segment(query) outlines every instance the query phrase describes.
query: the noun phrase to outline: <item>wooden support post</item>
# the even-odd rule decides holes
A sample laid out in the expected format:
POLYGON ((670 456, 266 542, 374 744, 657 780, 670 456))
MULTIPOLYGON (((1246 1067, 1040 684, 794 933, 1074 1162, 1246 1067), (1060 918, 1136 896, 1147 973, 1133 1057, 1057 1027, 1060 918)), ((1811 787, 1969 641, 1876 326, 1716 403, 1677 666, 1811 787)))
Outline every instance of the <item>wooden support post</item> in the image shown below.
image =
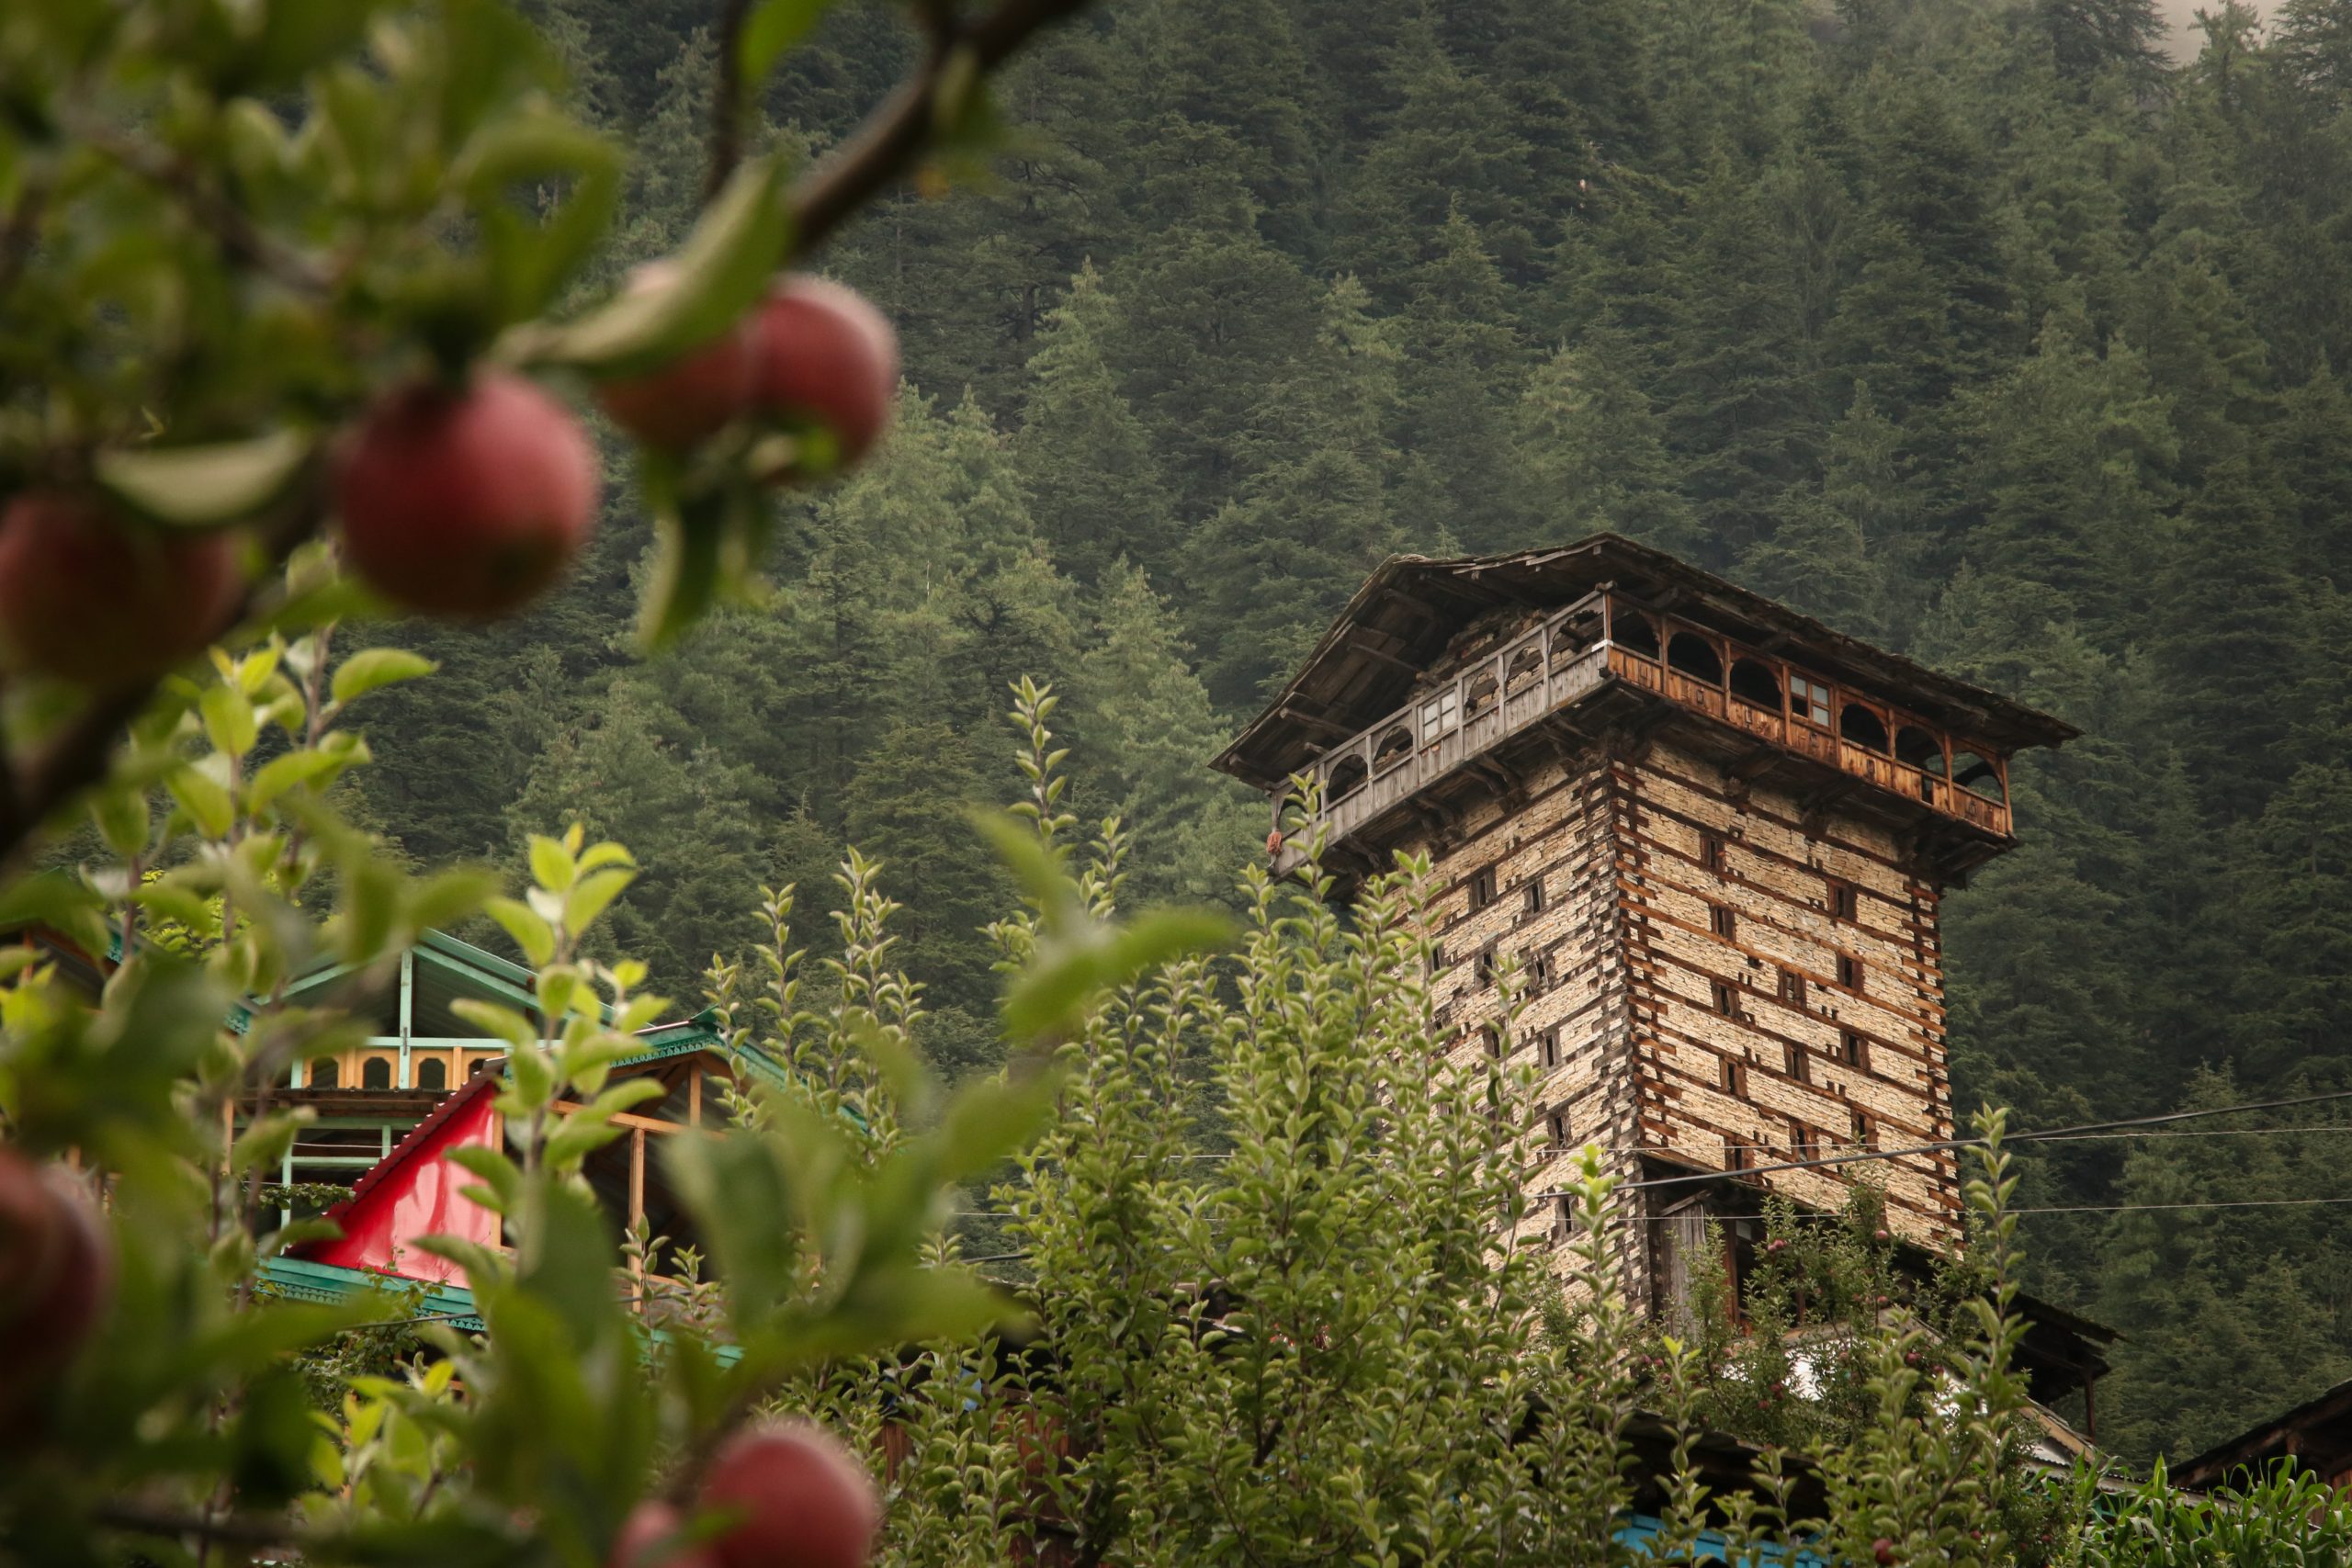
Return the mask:
POLYGON ((647 1132, 639 1127, 631 1133, 628 1200, 628 1224, 632 1233, 643 1219, 645 1212, 644 1197, 647 1143, 647 1132))
POLYGON ((397 1026, 399 1044, 397 1087, 405 1089, 414 1087, 412 1064, 414 977, 414 959, 413 952, 403 952, 401 957, 397 1026))
MULTIPOLYGON (((639 1128, 631 1134, 628 1192, 628 1232, 634 1237, 644 1213, 644 1188, 646 1133, 639 1128)), ((647 1258, 639 1255, 632 1258, 630 1272, 638 1283, 631 1288, 632 1307, 641 1314, 647 1300, 641 1282, 646 1270, 647 1258)))

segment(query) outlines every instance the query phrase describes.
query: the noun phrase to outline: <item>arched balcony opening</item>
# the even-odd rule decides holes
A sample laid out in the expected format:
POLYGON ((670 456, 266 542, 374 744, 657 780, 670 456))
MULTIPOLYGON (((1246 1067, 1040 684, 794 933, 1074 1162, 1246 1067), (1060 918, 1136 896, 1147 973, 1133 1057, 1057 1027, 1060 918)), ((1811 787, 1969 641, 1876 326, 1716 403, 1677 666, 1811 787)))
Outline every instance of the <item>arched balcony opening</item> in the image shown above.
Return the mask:
POLYGON ((1972 751, 1955 750, 1952 759, 1952 776, 1955 784, 1987 800, 2002 804, 2007 803, 1997 762, 1972 751))
POLYGON ((447 1088, 447 1063, 437 1056, 425 1059, 416 1065, 416 1088, 430 1090, 440 1090, 447 1088))
POLYGON ((1412 732, 1408 727, 1399 724, 1384 733, 1375 743, 1372 761, 1374 773, 1385 773, 1408 758, 1413 750, 1412 732))
POLYGON ((1730 669, 1729 688, 1733 696, 1750 705, 1778 713, 1782 705, 1782 688, 1778 672, 1758 660, 1743 657, 1735 660, 1730 669))
POLYGON ((1611 634, 1614 644, 1630 652, 1655 660, 1661 658, 1661 649, 1656 624, 1645 615, 1620 606, 1614 611, 1611 634))
POLYGON ((1465 692, 1464 717, 1475 717, 1493 707, 1498 700, 1500 689, 1496 676, 1490 671, 1480 675, 1470 682, 1465 692))
POLYGON ((1542 674, 1544 660, 1540 642, 1531 641, 1518 649, 1510 659, 1504 676, 1504 683, 1507 693, 1521 690, 1529 681, 1542 674))
POLYGON ((1343 759, 1333 767, 1327 781, 1324 796, 1326 806, 1350 795, 1363 785, 1370 773, 1362 757, 1351 756, 1343 759))
POLYGON ((362 1088, 368 1089, 388 1089, 392 1088, 392 1065, 390 1059, 382 1056, 371 1056, 364 1061, 362 1070, 362 1088))
POLYGON ((1889 750, 1889 738, 1885 722, 1874 710, 1860 703, 1849 702, 1843 706, 1839 718, 1839 736, 1845 741, 1875 752, 1885 753, 1889 750))
POLYGON ((1720 686, 1724 678, 1724 666, 1720 652, 1712 641, 1690 632, 1679 632, 1672 637, 1668 649, 1667 662, 1669 668, 1691 679, 1720 686))
POLYGON ((1905 724, 1899 727, 1895 734, 1894 753, 1897 761, 1928 773, 1939 775, 1943 773, 1944 761, 1941 742, 1936 735, 1917 726, 1905 724))
POLYGON ((331 1058, 322 1058, 310 1064, 305 1086, 314 1089, 333 1089, 340 1087, 339 1062, 331 1058))

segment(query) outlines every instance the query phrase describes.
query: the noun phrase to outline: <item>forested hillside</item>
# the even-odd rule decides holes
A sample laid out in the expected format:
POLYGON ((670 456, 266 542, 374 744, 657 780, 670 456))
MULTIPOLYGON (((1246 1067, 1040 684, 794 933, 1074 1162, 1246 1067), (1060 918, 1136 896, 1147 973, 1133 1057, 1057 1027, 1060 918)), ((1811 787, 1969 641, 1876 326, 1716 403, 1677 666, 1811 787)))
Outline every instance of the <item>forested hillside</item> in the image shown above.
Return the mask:
MULTIPOLYGON (((1006 682, 1030 671, 1064 692, 1082 813, 1123 812, 1136 833, 1140 893, 1215 896, 1264 826, 1261 807, 1201 765, 1385 552, 1509 549, 1611 528, 1667 547, 1860 634, 2065 715, 2085 739, 2019 770, 2025 846, 1948 904, 1959 1102, 2006 1100, 2027 1127, 2352 1087, 2352 608, 2335 581, 2352 551, 2352 0, 2288 0, 2265 24, 2223 0, 2192 63, 2170 65, 2152 0, 1114 0, 1014 71, 1002 101, 1015 141, 990 180, 943 200, 928 178, 836 243, 829 264, 889 310, 906 338, 908 389, 888 457, 845 485, 788 503, 767 607, 722 618, 674 657, 640 663, 627 641, 646 529, 616 499, 589 570, 536 619, 484 633, 413 630, 445 673, 383 697, 368 809, 418 860, 514 859, 522 831, 582 814, 645 861, 616 936, 685 996, 710 953, 748 941, 760 883, 798 882, 810 937, 841 841, 880 857, 949 1067, 989 1060, 987 950, 973 929, 997 905, 958 803, 1009 794, 1006 682)), ((2124 1330, 2099 1431, 2126 1453, 2186 1452, 2352 1370, 2352 1206, 2107 1208, 2352 1196, 2352 1116, 2323 1104, 2246 1118, 2245 1125, 2318 1131, 2045 1145, 2026 1164, 2026 1221, 2040 1291, 2124 1330)), ((704 0, 541 0, 594 112, 636 142, 631 242, 647 256, 674 241, 695 199, 712 57, 704 0)), ((912 45, 888 11, 847 7, 768 105, 775 135, 821 147, 887 85, 912 45)))

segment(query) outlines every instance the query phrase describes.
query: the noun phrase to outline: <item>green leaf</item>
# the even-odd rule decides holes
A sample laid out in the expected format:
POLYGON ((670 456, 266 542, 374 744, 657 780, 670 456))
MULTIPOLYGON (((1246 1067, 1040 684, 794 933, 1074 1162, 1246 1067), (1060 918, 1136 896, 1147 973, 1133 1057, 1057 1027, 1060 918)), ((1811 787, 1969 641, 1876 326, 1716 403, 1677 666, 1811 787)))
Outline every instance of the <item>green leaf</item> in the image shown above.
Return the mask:
POLYGON ((250 515, 283 492, 311 450, 311 438, 290 431, 280 431, 244 441, 194 446, 106 452, 96 457, 93 472, 99 484, 133 510, 158 521, 190 526, 220 525, 250 515))
POLYGON ((290 751, 271 760, 255 773, 248 787, 248 808, 257 814, 264 811, 286 791, 340 774, 354 761, 365 760, 364 748, 356 752, 339 753, 311 750, 290 751))
POLYGON ((553 929, 547 920, 523 902, 506 897, 487 899, 483 909, 503 928, 516 942, 533 966, 543 965, 552 959, 556 948, 553 929))
POLYGON ((167 788, 204 837, 216 840, 225 838, 234 820, 234 807, 226 787, 192 763, 175 769, 165 779, 167 788))
POLYGON ((152 914, 179 923, 200 939, 214 934, 219 917, 206 897, 190 887, 168 880, 151 883, 132 894, 130 901, 152 914))
POLYGON ((740 1336, 746 1325, 764 1322, 797 1291, 791 1189, 774 1148, 757 1134, 740 1133, 714 1137, 664 1139, 662 1156, 675 1195, 695 1220, 695 1234, 702 1238, 715 1265, 714 1274, 727 1281, 730 1314, 740 1336))
POLYGON ((534 834, 528 840, 528 856, 533 878, 537 885, 552 892, 563 893, 571 887, 576 874, 576 865, 571 854, 560 840, 545 835, 534 834))
POLYGON ((147 848, 153 828, 146 790, 129 784, 107 784, 94 794, 89 809, 106 846, 120 859, 129 860, 147 848))
POLYGON ((343 53, 363 34, 372 14, 380 7, 380 0, 340 0, 334 5, 315 5, 304 0, 271 0, 258 35, 236 58, 236 85, 246 93, 277 91, 291 86, 313 68, 343 53))
POLYGON ((358 651, 343 661, 334 674, 331 690, 334 701, 340 706, 381 687, 431 674, 439 668, 434 661, 403 649, 378 648, 358 651))
POLYGON ((949 1183, 984 1173, 1001 1158, 1027 1144, 1051 1111, 1061 1086, 1060 1074, 1040 1070, 1007 1082, 985 1082, 964 1089, 952 1100, 937 1134, 938 1179, 949 1183))
POLYGON ((258 723, 251 701, 230 684, 216 684, 206 688, 199 698, 198 707, 209 739, 218 750, 241 757, 250 753, 258 736, 258 723))
POLYGON ((450 1000, 451 1010, 468 1022, 483 1031, 486 1036, 502 1040, 519 1050, 534 1043, 537 1037, 535 1027, 524 1014, 509 1007, 476 998, 459 998, 450 1000))
POLYGON ((506 352, 523 360, 566 364, 600 375, 627 374, 652 368, 723 333, 759 299, 786 256, 790 228, 784 163, 777 157, 746 162, 706 211, 686 242, 672 259, 671 275, 658 287, 629 288, 576 322, 525 336, 506 352))
POLYGON ((413 885, 406 913, 410 926, 420 931, 450 927, 476 913, 502 884, 497 874, 483 868, 463 867, 440 873, 413 885))
POLYGON ((634 870, 609 869, 583 878, 572 888, 566 899, 563 920, 566 928, 576 934, 590 927, 616 897, 636 879, 634 870))
POLYGON ((108 937, 106 899, 80 877, 62 870, 51 870, 18 878, 0 891, 0 930, 17 931, 28 926, 45 925, 60 931, 94 957, 101 957, 107 952, 108 937))
POLYGON ((620 156, 612 143, 558 114, 541 111, 509 117, 481 130, 461 157, 455 175, 476 210, 498 321, 514 321, 543 311, 606 236, 620 187, 620 156), (552 186, 561 192, 544 213, 534 200, 519 206, 509 199, 516 185, 526 185, 534 197, 552 186))
POLYGON ((1195 907, 1174 907, 1146 911, 1117 933, 1112 943, 1106 961, 1114 986, 1124 984, 1158 966, 1182 956, 1217 951, 1231 942, 1236 930, 1233 919, 1217 909, 1195 907))
POLYGON ((785 53, 808 34, 830 7, 831 0, 761 0, 746 18, 737 41, 736 81, 746 93, 756 90, 785 53))
POLYGON ((723 578, 722 560, 726 531, 726 505, 723 498, 710 493, 683 502, 670 488, 657 485, 650 464, 645 476, 645 499, 656 528, 656 555, 645 592, 639 630, 639 644, 650 652, 671 647, 718 601, 723 578))
POLYGON ((509 1213, 521 1199, 523 1176, 520 1168, 512 1158, 500 1150, 477 1146, 461 1146, 448 1149, 446 1157, 482 1181, 509 1213))

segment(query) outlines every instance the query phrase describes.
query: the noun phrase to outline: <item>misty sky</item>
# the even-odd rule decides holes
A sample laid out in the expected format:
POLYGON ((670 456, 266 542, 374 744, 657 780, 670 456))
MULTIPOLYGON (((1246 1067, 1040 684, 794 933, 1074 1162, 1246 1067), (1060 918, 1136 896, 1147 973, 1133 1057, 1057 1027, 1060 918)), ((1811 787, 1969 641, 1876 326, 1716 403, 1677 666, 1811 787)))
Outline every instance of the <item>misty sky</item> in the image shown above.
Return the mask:
MULTIPOLYGON (((2193 17, 2195 11, 2200 8, 2213 9, 2218 4, 2218 0, 2164 0, 2163 9, 2175 27, 2174 48, 2176 55, 2184 55, 2196 48, 2196 31, 2193 17)), ((2269 8, 2268 0, 2252 0, 2256 11, 2267 13, 2269 8)))

